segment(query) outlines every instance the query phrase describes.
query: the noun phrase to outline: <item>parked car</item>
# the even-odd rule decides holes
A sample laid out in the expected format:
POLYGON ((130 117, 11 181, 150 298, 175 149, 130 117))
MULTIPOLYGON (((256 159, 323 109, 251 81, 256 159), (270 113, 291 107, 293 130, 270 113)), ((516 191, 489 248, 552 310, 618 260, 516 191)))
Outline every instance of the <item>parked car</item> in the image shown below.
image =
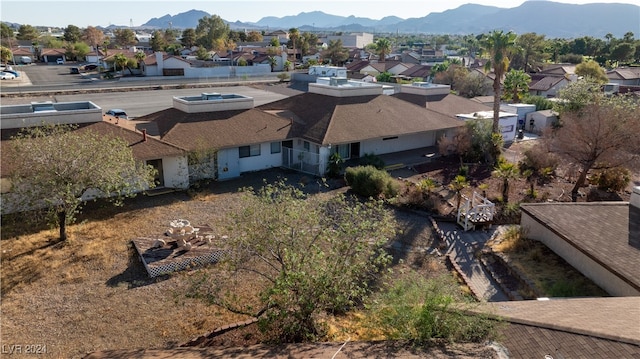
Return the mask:
POLYGON ((84 66, 84 70, 86 71, 90 71, 95 70, 98 66, 94 64, 88 64, 84 66))
POLYGON ((128 117, 125 111, 121 109, 109 109, 105 114, 105 116, 110 116, 115 118, 124 119, 128 119, 128 117))
POLYGON ((6 79, 12 80, 16 78, 17 77, 13 74, 9 72, 3 71, 1 71, 0 74, 0 79, 3 80, 8 80, 6 79))
POLYGON ((77 67, 71 67, 70 69, 70 73, 73 74, 78 74, 80 73, 80 69, 77 67))
POLYGON ((64 64, 64 59, 60 58, 58 58, 56 62, 58 65, 64 64))
POLYGON ((6 72, 12 74, 17 78, 18 77, 20 77, 19 73, 17 71, 9 69, 6 69, 2 72, 6 72))

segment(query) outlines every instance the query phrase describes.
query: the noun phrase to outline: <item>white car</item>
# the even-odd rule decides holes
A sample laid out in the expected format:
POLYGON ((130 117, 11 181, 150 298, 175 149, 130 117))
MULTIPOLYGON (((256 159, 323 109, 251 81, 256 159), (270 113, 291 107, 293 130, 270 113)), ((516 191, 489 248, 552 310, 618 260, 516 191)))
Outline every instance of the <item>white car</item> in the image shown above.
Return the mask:
POLYGON ((3 72, 0 72, 0 79, 5 80, 10 79, 8 80, 12 80, 16 78, 17 77, 13 74, 8 72, 1 71, 3 72))
POLYGON ((64 60, 62 58, 58 58, 57 60, 57 64, 59 65, 64 64, 64 60))

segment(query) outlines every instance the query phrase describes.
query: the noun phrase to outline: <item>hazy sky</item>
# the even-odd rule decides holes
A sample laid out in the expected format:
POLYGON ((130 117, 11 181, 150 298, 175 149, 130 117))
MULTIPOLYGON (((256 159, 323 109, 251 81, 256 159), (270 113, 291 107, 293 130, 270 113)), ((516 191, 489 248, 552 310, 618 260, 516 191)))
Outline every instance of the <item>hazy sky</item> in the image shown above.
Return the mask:
MULTIPOLYGON (((502 0, 376 0, 324 1, 320 0, 251 1, 247 0, 223 1, 210 0, 206 1, 168 1, 160 0, 104 1, 82 0, 63 1, 47 0, 38 1, 18 0, 0 0, 0 20, 36 26, 66 27, 71 24, 83 28, 89 26, 127 25, 139 26, 154 18, 158 18, 168 14, 175 15, 194 9, 217 15, 228 21, 256 22, 266 16, 282 17, 289 15, 296 15, 301 12, 322 11, 331 15, 367 17, 373 19, 380 19, 386 16, 394 15, 404 19, 425 16, 433 12, 441 12, 467 3, 471 3, 508 8, 519 6, 524 1, 502 0)), ((559 0, 555 2, 576 4, 597 3, 623 3, 640 5, 640 0, 559 0)))

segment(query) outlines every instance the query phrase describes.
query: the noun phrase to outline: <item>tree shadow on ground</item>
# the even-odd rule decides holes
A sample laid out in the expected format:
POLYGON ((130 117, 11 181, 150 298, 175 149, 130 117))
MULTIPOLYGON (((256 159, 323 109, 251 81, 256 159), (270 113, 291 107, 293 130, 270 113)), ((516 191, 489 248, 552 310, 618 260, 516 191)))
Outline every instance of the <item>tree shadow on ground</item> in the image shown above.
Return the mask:
POLYGON ((157 283, 169 279, 170 275, 164 275, 152 278, 148 274, 142 262, 132 245, 129 250, 129 260, 126 269, 121 273, 114 276, 107 280, 105 284, 110 287, 117 287, 122 285, 126 285, 128 290, 157 283))

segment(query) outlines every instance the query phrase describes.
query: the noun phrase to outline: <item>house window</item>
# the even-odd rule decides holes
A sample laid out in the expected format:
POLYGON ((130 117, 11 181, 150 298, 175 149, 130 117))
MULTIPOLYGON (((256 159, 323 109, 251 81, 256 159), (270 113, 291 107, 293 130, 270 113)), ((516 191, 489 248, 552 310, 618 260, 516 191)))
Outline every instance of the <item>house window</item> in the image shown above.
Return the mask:
POLYGON ((308 141, 304 141, 304 146, 303 144, 304 150, 309 151, 310 151, 310 143, 308 141))
POLYGON ((279 142, 271 142, 271 153, 273 154, 282 152, 281 151, 281 143, 279 142))
POLYGON ((260 146, 259 144, 257 145, 243 146, 239 147, 239 157, 242 158, 257 156, 260 156, 260 146))
POLYGON ((331 148, 331 154, 336 153, 338 153, 342 159, 346 159, 350 158, 350 147, 352 147, 348 144, 344 144, 340 145, 336 145, 331 148))

